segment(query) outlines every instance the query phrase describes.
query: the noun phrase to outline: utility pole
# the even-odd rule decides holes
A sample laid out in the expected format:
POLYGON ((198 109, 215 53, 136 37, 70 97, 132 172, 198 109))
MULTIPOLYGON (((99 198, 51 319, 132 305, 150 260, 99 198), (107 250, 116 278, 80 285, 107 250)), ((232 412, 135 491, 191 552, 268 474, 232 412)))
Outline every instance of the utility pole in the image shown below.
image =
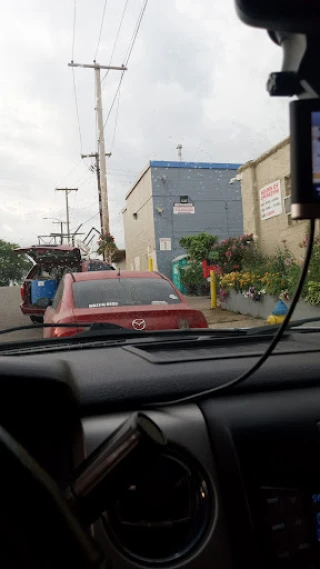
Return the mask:
POLYGON ((54 221, 51 223, 55 224, 59 224, 60 226, 61 237, 60 238, 60 244, 63 245, 63 232, 64 234, 63 228, 63 224, 67 222, 59 221, 54 221))
POLYGON ((63 225, 67 222, 62 221, 61 219, 49 217, 45 217, 42 219, 47 220, 51 220, 53 224, 59 224, 60 226, 60 234, 61 232, 60 241, 61 246, 63 243, 63 235, 64 231, 63 230, 63 225))
POLYGON ((106 157, 104 135, 104 128, 102 104, 101 82, 100 69, 123 71, 127 69, 125 66, 107 66, 101 65, 94 61, 93 64, 81 64, 71 61, 68 66, 94 69, 95 73, 96 93, 96 105, 98 128, 98 151, 100 167, 101 206, 102 233, 105 234, 110 233, 109 210, 107 186, 106 157))
MULTIPOLYGON (((81 158, 95 158, 96 164, 95 166, 97 177, 98 197, 99 199, 99 209, 100 219, 101 233, 103 233, 103 222, 102 207, 101 188, 100 171, 99 156, 98 151, 97 153, 85 154, 81 154, 81 158)), ((111 153, 106 153, 105 156, 107 157, 111 157, 111 153)))
POLYGON ((68 197, 70 192, 73 191, 78 191, 78 188, 56 188, 56 191, 64 191, 65 193, 66 207, 66 214, 67 234, 67 242, 69 245, 70 237, 70 223, 69 208, 69 204, 68 197))

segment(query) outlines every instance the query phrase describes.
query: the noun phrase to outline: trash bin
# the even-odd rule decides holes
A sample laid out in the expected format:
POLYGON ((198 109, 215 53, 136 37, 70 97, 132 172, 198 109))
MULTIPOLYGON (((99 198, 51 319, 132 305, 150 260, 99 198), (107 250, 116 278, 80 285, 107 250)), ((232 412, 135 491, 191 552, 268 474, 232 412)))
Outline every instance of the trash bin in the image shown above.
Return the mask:
POLYGON ((58 280, 49 279, 47 280, 35 280, 31 282, 31 303, 34 304, 40 299, 53 299, 57 289, 58 285, 58 280))
POLYGON ((190 264, 187 255, 181 255, 172 260, 172 280, 174 284, 182 294, 187 294, 187 290, 181 282, 180 270, 185 268, 189 266, 190 264))

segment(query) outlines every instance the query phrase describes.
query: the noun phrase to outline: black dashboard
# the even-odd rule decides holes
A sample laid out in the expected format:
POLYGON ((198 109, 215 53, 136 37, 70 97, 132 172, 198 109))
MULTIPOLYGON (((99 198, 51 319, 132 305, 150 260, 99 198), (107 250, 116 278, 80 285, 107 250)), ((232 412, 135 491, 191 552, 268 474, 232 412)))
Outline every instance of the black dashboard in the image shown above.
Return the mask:
POLYGON ((2 386, 6 388, 6 400, 0 403, 5 425, 51 473, 62 487, 68 482, 74 468, 104 440, 131 412, 148 404, 148 413, 162 428, 168 439, 166 451, 146 468, 129 473, 124 492, 94 526, 93 531, 105 554, 108 567, 184 567, 197 568, 213 566, 222 569, 232 567, 261 568, 318 568, 320 564, 320 359, 318 333, 306 334, 295 332, 287 337, 260 370, 243 384, 195 403, 157 407, 159 402, 181 397, 225 383, 250 367, 267 345, 266 339, 237 342, 196 341, 166 345, 147 342, 142 346, 138 344, 63 350, 53 353, 0 357, 0 374, 2 386), (42 404, 36 403, 29 382, 31 378, 41 393, 42 404), (53 399, 51 388, 58 381, 60 393, 53 399), (70 405, 71 393, 77 397, 80 406, 70 405))

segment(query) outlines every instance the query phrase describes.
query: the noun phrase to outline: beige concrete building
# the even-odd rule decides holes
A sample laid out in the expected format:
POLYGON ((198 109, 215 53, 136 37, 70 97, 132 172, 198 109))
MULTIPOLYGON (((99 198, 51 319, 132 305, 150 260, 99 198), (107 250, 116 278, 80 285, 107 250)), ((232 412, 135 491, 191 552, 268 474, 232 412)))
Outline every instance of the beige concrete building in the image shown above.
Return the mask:
POLYGON ((307 225, 307 221, 295 221, 291 219, 290 211, 291 201, 290 143, 290 139, 287 138, 254 160, 247 162, 237 170, 241 175, 241 186, 243 210, 244 233, 252 233, 258 236, 261 249, 264 254, 273 254, 278 246, 284 239, 292 252, 298 259, 301 255, 299 244, 305 236, 307 225))
POLYGON ((147 167, 126 196, 126 207, 123 211, 123 219, 126 253, 126 270, 148 270, 148 261, 149 257, 153 258, 153 269, 157 270, 154 220, 152 192, 151 169, 147 167))

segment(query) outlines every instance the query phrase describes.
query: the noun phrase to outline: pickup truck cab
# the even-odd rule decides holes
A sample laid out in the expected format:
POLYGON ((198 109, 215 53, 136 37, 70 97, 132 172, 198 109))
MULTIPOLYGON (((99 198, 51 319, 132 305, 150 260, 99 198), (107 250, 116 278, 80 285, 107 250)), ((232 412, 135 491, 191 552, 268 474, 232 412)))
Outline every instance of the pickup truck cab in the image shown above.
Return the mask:
POLYGON ((41 294, 35 294, 35 286, 40 290, 46 291, 45 298, 49 298, 47 293, 48 289, 52 298, 61 279, 66 272, 84 272, 98 270, 114 270, 114 267, 98 259, 81 259, 81 252, 79 248, 65 245, 51 246, 34 246, 15 249, 17 253, 25 253, 33 263, 33 267, 30 270, 21 286, 21 299, 20 308, 22 313, 29 316, 32 322, 42 322, 45 309, 43 305, 41 294))

